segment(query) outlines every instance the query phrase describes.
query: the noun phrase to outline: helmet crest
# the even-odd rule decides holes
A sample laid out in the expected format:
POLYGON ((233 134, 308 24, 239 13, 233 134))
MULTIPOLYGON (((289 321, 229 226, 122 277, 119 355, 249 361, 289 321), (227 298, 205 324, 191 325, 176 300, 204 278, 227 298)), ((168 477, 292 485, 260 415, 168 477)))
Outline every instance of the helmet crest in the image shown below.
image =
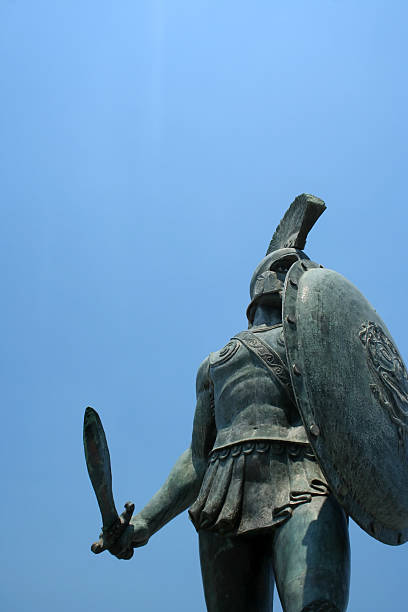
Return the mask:
POLYGON ((292 247, 298 249, 303 250, 305 246, 308 234, 320 216, 326 208, 325 204, 321 199, 309 194, 303 194, 296 197, 286 212, 275 231, 268 248, 266 255, 283 248, 292 247))

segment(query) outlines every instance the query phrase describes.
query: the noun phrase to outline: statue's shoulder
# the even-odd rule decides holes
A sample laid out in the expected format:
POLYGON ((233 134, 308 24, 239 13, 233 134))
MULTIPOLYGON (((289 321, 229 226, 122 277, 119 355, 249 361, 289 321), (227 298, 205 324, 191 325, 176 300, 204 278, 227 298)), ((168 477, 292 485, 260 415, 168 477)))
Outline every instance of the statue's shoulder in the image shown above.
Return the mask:
POLYGON ((271 346, 275 348, 279 347, 285 348, 285 342, 283 328, 283 324, 278 324, 267 328, 255 330, 253 332, 256 336, 271 346))
POLYGON ((217 351, 210 353, 209 358, 209 362, 210 366, 220 365, 230 360, 235 354, 238 351, 240 344, 237 338, 233 337, 227 344, 217 351))
POLYGON ((258 339, 278 351, 279 347, 285 348, 285 342, 282 323, 271 326, 262 326, 254 327, 248 330, 246 330, 235 336, 245 342, 251 343, 252 338, 254 342, 258 339))

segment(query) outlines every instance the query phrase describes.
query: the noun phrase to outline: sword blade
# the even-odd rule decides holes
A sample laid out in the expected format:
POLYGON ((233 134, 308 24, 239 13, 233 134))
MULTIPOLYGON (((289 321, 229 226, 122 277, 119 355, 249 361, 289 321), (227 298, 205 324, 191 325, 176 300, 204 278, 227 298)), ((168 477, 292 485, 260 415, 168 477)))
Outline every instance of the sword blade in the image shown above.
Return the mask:
POLYGON ((83 436, 85 455, 88 472, 97 500, 100 509, 104 529, 110 529, 119 519, 113 498, 112 487, 112 480, 110 456, 105 434, 99 415, 93 408, 89 407, 85 409, 83 432, 83 436))

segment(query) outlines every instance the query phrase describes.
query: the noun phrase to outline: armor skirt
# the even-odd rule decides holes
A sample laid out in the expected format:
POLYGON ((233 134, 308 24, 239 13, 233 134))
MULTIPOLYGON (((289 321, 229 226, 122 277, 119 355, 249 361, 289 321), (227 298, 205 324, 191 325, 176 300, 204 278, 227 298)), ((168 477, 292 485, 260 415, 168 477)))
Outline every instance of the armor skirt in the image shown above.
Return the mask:
POLYGON ((197 531, 203 529, 226 535, 238 535, 259 532, 279 525, 288 520, 296 506, 310 501, 314 495, 329 495, 328 486, 313 452, 309 445, 271 441, 250 441, 215 450, 211 453, 206 471, 198 497, 189 510, 190 517, 197 531))

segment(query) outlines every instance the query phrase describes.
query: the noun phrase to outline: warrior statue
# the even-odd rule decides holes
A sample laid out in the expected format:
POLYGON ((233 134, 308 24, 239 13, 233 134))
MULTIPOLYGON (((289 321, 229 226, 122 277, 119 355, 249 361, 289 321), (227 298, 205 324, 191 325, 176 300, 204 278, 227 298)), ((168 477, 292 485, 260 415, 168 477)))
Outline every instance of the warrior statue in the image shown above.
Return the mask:
MULTIPOLYGON (((310 261, 303 251, 309 231, 326 208, 323 200, 304 194, 294 200, 275 231, 266 254, 254 272, 250 286, 251 301, 247 310, 248 330, 235 334, 223 349, 211 353, 202 363, 197 374, 197 400, 191 445, 177 461, 165 483, 146 506, 131 519, 133 505, 119 518, 106 512, 106 473, 96 486, 94 448, 95 432, 89 424, 84 436, 88 467, 103 515, 105 527, 100 542, 93 547, 94 553, 106 548, 119 558, 127 559, 157 531, 186 508, 198 534, 206 607, 211 612, 271 612, 275 582, 285 612, 328 611, 343 612, 348 604, 350 564, 348 514, 374 537, 389 544, 399 544, 408 540, 408 481, 406 436, 408 421, 408 373, 384 323, 358 290, 342 276, 310 261)), ((105 453, 99 465, 110 463, 105 453)))

